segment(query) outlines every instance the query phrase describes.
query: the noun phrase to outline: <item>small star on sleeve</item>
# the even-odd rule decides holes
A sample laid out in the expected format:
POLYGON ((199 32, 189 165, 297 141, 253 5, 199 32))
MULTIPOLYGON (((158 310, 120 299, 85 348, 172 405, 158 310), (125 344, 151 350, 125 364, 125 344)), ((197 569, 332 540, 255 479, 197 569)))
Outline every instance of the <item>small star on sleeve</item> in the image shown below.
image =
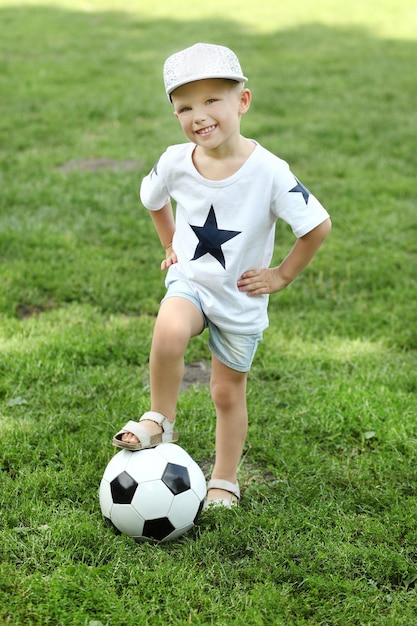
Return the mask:
POLYGON ((158 176, 158 172, 157 169, 159 161, 159 158, 153 167, 151 171, 151 178, 154 173, 157 177, 158 176))
POLYGON ((290 188, 289 193, 301 193, 303 197, 306 204, 308 203, 308 201, 310 194, 309 190, 296 178, 295 178, 297 185, 291 189, 290 188))

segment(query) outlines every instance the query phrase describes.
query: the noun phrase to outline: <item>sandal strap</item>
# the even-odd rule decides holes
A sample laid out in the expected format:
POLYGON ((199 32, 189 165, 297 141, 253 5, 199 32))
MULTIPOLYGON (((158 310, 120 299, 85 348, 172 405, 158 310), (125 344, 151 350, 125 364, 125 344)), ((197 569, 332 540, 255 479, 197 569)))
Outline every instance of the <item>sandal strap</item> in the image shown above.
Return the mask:
POLYGON ((155 411, 148 411, 143 414, 140 419, 139 422, 143 420, 148 420, 153 421, 160 425, 164 433, 172 433, 174 428, 175 420, 174 422, 170 422, 167 417, 160 413, 155 411))
POLYGON ((207 490, 214 489, 220 489, 228 492, 235 496, 238 499, 240 499, 240 491, 239 484, 228 481, 221 479, 210 479, 207 485, 207 490))
MULTIPOLYGON (((138 421, 130 420, 126 423, 118 434, 119 435, 125 432, 131 432, 138 438, 141 443, 143 448, 149 447, 151 443, 151 436, 149 432, 140 422, 140 421, 145 420, 153 421, 160 425, 163 431, 163 435, 166 434, 170 436, 173 434, 174 423, 172 423, 163 415, 157 412, 150 411, 145 413, 138 421)), ((170 440, 169 436, 167 439, 170 440)))

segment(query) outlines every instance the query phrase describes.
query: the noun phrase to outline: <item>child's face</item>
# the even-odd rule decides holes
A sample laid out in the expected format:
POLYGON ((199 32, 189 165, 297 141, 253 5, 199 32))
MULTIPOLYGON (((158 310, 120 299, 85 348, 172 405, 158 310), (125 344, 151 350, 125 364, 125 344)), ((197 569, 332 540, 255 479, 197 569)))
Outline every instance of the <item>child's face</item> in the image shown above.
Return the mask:
POLYGON ((222 79, 205 79, 186 84, 176 89, 171 95, 174 108, 174 113, 188 139, 207 150, 214 150, 220 148, 234 139, 240 136, 240 118, 250 107, 251 95, 248 89, 243 88, 241 84, 222 79))

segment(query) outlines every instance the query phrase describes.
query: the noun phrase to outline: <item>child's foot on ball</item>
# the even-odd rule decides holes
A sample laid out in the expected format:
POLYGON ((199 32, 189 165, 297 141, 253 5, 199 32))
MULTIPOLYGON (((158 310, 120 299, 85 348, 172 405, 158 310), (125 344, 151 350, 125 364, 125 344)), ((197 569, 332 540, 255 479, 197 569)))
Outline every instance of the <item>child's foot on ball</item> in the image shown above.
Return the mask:
POLYGON ((139 450, 154 447, 160 444, 177 441, 178 437, 178 432, 174 431, 174 422, 169 421, 165 416, 160 413, 153 411, 148 411, 140 418, 139 422, 132 420, 128 421, 120 431, 113 437, 113 444, 117 447, 133 450, 139 450))
MULTIPOLYGON (((146 429, 149 433, 151 437, 162 433, 163 431, 162 427, 158 424, 150 420, 142 420, 141 423, 146 429)), ((121 441, 131 444, 136 444, 141 443, 139 439, 135 434, 130 432, 125 432, 121 437, 121 441)))

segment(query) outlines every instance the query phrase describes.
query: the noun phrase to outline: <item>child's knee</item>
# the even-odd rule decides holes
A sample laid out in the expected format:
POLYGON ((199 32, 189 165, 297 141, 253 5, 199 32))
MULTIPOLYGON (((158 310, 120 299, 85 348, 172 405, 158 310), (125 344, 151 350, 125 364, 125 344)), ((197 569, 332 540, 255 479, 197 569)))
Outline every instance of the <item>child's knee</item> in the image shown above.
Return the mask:
POLYGON ((155 328, 152 344, 152 350, 167 355, 180 355, 184 353, 187 347, 189 339, 188 335, 179 327, 176 327, 174 323, 164 328, 155 328))
POLYGON ((232 384, 228 381, 218 381, 212 380, 210 384, 211 397, 216 408, 225 411, 229 410, 242 400, 242 393, 240 388, 232 384))

